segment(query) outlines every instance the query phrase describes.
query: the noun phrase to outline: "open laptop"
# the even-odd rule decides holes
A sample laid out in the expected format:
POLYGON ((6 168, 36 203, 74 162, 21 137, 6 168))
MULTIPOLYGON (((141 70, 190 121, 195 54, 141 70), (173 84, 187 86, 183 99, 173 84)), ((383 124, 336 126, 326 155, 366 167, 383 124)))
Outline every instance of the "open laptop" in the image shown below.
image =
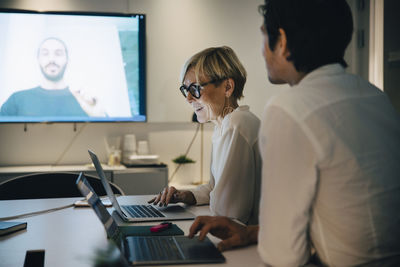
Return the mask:
POLYGON ((187 211, 181 206, 177 204, 173 205, 168 205, 168 207, 159 207, 147 203, 133 203, 130 205, 119 205, 119 204, 104 173, 103 169, 98 158, 94 152, 88 150, 90 156, 97 172, 97 173, 101 180, 107 194, 114 208, 123 220, 131 222, 156 221, 175 220, 179 220, 194 219, 195 217, 193 214, 187 211))
POLYGON ((225 258, 208 238, 200 242, 197 238, 191 239, 185 236, 124 236, 118 227, 116 222, 107 210, 98 197, 83 174, 81 172, 76 183, 80 191, 93 209, 105 228, 108 237, 117 245, 127 261, 134 265, 152 265, 175 264, 215 263, 221 263, 225 262, 225 258))

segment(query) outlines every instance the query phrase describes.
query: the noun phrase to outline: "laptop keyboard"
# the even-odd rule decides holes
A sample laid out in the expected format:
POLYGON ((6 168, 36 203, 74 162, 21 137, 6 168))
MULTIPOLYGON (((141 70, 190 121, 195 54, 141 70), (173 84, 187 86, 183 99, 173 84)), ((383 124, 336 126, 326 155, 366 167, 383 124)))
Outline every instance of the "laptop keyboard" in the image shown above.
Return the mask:
POLYGON ((130 239, 134 248, 137 255, 135 255, 137 261, 148 261, 148 260, 152 261, 175 260, 179 260, 184 258, 182 253, 178 247, 174 238, 169 236, 153 236, 150 238, 136 236, 130 239))
POLYGON ((123 206, 128 213, 134 218, 151 218, 166 217, 161 213, 155 208, 151 205, 125 205, 127 206, 123 206))

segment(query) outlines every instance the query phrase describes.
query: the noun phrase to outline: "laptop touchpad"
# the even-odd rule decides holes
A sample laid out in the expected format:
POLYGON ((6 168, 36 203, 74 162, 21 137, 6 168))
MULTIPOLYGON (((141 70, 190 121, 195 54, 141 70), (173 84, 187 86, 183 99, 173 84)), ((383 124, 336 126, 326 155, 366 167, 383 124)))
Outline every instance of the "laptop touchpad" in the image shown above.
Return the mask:
POLYGON ((169 205, 165 207, 157 207, 158 209, 159 210, 163 212, 184 212, 185 210, 184 208, 179 205, 169 205))

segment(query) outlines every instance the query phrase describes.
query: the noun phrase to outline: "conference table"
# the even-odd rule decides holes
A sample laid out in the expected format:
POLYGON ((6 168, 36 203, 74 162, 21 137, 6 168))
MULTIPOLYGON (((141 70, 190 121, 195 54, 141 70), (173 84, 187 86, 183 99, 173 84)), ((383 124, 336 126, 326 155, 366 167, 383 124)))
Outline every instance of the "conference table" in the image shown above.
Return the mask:
MULTIPOLYGON (((65 208, 28 217, 14 219, 10 221, 27 221, 27 229, 0 237, 0 266, 23 266, 27 250, 45 249, 45 266, 55 266, 59 267, 66 266, 93 266, 93 262, 98 252, 108 247, 110 243, 107 238, 103 225, 90 207, 79 208, 71 206, 74 202, 83 198, 58 198, 52 199, 6 200, 0 202, 0 218, 69 206, 65 208)), ((223 252, 227 262, 220 264, 197 264, 193 266, 263 266, 262 262, 258 254, 256 245, 245 247, 223 252)), ((128 204, 148 200, 152 196, 139 195, 137 196, 122 196, 118 197, 120 204, 128 204)), ((197 216, 202 215, 209 215, 209 206, 191 206, 187 209, 197 216)), ((188 235, 193 220, 184 220, 180 221, 173 221, 188 235)), ((127 224, 119 220, 118 225, 154 225, 158 222, 137 223, 127 224)), ((221 240, 209 234, 209 238, 215 245, 221 240)), ((113 208, 107 208, 112 213, 113 208)))

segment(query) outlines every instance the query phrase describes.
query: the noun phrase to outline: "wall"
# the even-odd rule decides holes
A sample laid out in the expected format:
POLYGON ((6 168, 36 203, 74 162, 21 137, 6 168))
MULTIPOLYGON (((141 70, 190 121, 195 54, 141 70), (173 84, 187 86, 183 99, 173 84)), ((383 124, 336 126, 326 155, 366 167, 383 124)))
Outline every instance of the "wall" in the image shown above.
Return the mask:
POLYGON ((262 23, 262 16, 258 14, 257 7, 263 0, 169 0, 165 1, 149 0, 143 1, 129 1, 129 8, 130 12, 141 12, 147 14, 147 60, 148 64, 147 83, 148 87, 149 121, 153 122, 178 121, 189 121, 193 110, 182 101, 182 97, 178 89, 180 84, 179 77, 181 67, 187 58, 206 47, 227 45, 233 48, 242 62, 248 73, 248 78, 244 92, 245 96, 241 103, 250 105, 252 110, 256 115, 260 116, 266 99, 277 91, 279 87, 267 84, 265 64, 261 55, 261 38, 260 27, 262 23))
MULTIPOLYGON (((47 164, 84 164, 90 162, 86 150, 90 148, 96 151, 104 162, 106 158, 104 138, 132 133, 137 134, 137 140, 149 140, 151 152, 160 155, 160 160, 170 165, 170 174, 173 168, 171 159, 185 151, 193 135, 196 125, 189 122, 193 111, 185 102, 178 90, 180 69, 185 60, 194 53, 209 46, 229 45, 235 50, 248 72, 248 80, 244 93, 246 98, 239 104, 249 104, 256 115, 260 116, 267 100, 278 91, 283 90, 288 86, 274 86, 268 82, 265 64, 261 56, 261 34, 259 29, 263 18, 258 14, 257 7, 263 0, 11 0, 0 1, 0 7, 38 10, 69 11, 126 12, 146 13, 147 17, 147 61, 148 123, 77 124, 77 131, 73 132, 74 124, 28 124, 26 133, 23 124, 0 124, 0 166, 47 164)), ((207 124, 204 129, 204 160, 203 173, 207 180, 209 176, 210 144, 213 125, 207 124)), ((198 137, 189 156, 197 160, 196 169, 200 172, 200 141, 198 137)), ((351 51, 346 54, 350 64, 355 60, 351 51)))
MULTIPOLYGON (((0 7, 48 11, 81 11, 146 13, 147 17, 147 65, 148 113, 149 123, 109 123, 77 124, 74 132, 74 124, 28 124, 26 133, 23 124, 0 124, 0 166, 21 165, 54 165, 85 164, 90 161, 86 149, 91 148, 98 153, 103 162, 107 159, 104 142, 105 138, 132 133, 136 134, 137 140, 149 140, 151 153, 160 155, 160 160, 170 165, 170 174, 174 168, 171 159, 185 152, 197 125, 189 122, 193 112, 183 99, 178 90, 180 69, 185 59, 194 53, 209 46, 230 45, 238 54, 249 73, 248 83, 245 93, 247 102, 256 101, 251 107, 260 115, 266 98, 276 90, 273 86, 268 87, 265 68, 261 56, 261 40, 259 30, 261 19, 257 12, 257 7, 261 1, 199 0, 131 0, 57 0, 16 0, 0 2, 0 7), (259 97, 261 93, 266 96, 259 97)), ((205 180, 209 180, 210 143, 213 126, 207 123, 204 128, 204 162, 203 171, 205 180)), ((189 155, 196 160, 194 177, 200 177, 200 134, 196 140, 189 155)))
MULTIPOLYGON (((102 160, 107 161, 104 138, 132 133, 136 134, 138 140, 149 140, 151 153, 160 155, 160 160, 170 165, 170 174, 174 167, 170 160, 180 154, 184 153, 193 135, 196 125, 189 122, 193 111, 185 102, 178 90, 180 69, 184 61, 194 53, 209 46, 229 45, 236 51, 249 73, 243 104, 249 103, 257 115, 261 114, 263 106, 267 98, 279 89, 266 83, 266 71, 261 55, 261 36, 259 30, 262 20, 256 9, 262 0, 241 1, 223 0, 91 0, 20 0, 4 1, 0 2, 0 7, 47 11, 82 11, 142 13, 147 14, 147 63, 148 123, 78 124, 76 133, 73 124, 28 124, 26 133, 23 124, 0 124, 0 166, 48 164, 85 164, 90 161, 86 150, 90 148, 96 151, 102 160)), ((213 126, 208 123, 204 129, 204 164, 203 171, 205 179, 209 178, 210 143, 213 126)), ((196 160, 196 176, 200 176, 200 140, 198 136, 189 155, 196 160)))
POLYGON ((353 37, 351 42, 346 52, 345 57, 346 62, 349 64, 348 71, 352 73, 356 73, 365 79, 368 79, 369 73, 369 41, 370 37, 369 32, 369 22, 370 18, 369 14, 370 10, 370 5, 369 0, 365 0, 361 1, 350 0, 348 2, 353 14, 353 37))
MULTIPOLYGON (((118 123, 114 124, 100 123, 77 124, 74 132, 74 124, 64 123, 66 124, 28 124, 26 133, 23 124, 0 124, 0 160, 1 166, 20 165, 63 165, 88 164, 90 160, 87 149, 95 150, 102 162, 107 162, 105 139, 120 136, 130 133, 134 133, 137 140, 148 140, 151 153, 159 155, 161 161, 170 165, 170 175, 175 167, 171 160, 180 154, 185 153, 186 149, 194 135, 197 123, 118 123)), ((213 126, 210 122, 204 126, 204 153, 203 178, 209 180, 209 173, 211 146, 210 142, 213 126)), ((200 179, 200 133, 199 133, 188 156, 196 160, 194 180, 200 179)))
POLYGON ((265 64, 261 55, 261 38, 260 27, 262 23, 262 17, 258 12, 258 7, 264 0, 121 0, 20 0, 4 1, 0 2, 0 7, 4 7, 45 11, 81 11, 142 13, 146 14, 147 83, 147 110, 149 122, 186 122, 191 120, 192 108, 184 102, 178 89, 180 85, 179 76, 181 68, 186 59, 195 53, 207 47, 227 45, 233 48, 249 74, 244 93, 245 97, 240 104, 249 104, 256 115, 260 116, 266 99, 277 92, 283 86, 273 86, 267 82, 265 64))
POLYGON ((400 37, 398 33, 398 30, 400 26, 400 21, 398 17, 400 9, 400 2, 395 0, 386 0, 384 4, 384 57, 383 61, 384 71, 384 90, 388 95, 392 102, 395 108, 400 112, 400 91, 399 87, 400 81, 400 37))

